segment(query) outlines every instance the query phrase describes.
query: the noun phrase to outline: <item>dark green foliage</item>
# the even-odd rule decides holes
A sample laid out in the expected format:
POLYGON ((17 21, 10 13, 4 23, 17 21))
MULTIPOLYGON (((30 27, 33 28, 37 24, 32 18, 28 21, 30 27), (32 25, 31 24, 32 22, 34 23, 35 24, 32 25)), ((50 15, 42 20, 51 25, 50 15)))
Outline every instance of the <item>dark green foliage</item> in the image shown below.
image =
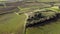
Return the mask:
MULTIPOLYGON (((27 27, 29 24, 33 24, 32 25, 36 23, 40 23, 45 22, 45 21, 55 19, 56 15, 55 13, 56 12, 52 13, 54 11, 51 11, 51 12, 46 10, 46 12, 42 11, 43 12, 36 12, 32 13, 35 15, 33 16, 28 18, 27 21, 27 27), (50 12, 50 14, 48 13, 50 12)), ((30 16, 31 16, 31 15, 30 14, 30 16)), ((40 25, 41 25, 42 24, 40 24, 40 25)))

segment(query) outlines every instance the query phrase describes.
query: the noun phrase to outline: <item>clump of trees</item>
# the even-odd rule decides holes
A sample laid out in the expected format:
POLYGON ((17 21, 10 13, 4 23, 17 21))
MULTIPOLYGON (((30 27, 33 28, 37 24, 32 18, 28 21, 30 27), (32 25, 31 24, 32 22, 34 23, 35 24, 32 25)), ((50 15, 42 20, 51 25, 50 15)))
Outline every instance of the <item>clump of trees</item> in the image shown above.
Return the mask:
POLYGON ((54 11, 55 14, 53 15, 54 14, 50 15, 49 13, 50 11, 51 14, 52 12, 51 10, 51 13, 50 10, 47 11, 47 9, 44 13, 44 11, 39 12, 41 11, 34 12, 34 16, 29 17, 27 20, 27 26, 32 24, 32 25, 36 23, 41 23, 47 20, 55 18, 56 16, 56 13, 54 11), (46 16, 48 13, 50 16, 46 16), (43 13, 42 14, 42 12, 43 12, 43 13), (44 14, 45 13, 47 14, 44 14), (43 14, 45 15, 42 15, 43 14))

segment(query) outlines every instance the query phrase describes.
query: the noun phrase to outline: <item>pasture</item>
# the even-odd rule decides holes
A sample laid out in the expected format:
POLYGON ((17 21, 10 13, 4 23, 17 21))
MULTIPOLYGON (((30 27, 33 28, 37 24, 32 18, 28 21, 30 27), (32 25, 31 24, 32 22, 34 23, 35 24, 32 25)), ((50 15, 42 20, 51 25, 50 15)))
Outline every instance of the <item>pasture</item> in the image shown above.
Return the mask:
MULTIPOLYGON (((48 24, 42 26, 32 27, 26 29, 26 34, 60 34, 60 19, 57 20, 48 24)), ((54 10, 56 12, 60 12, 59 8, 55 6, 56 7, 49 8, 45 8, 48 10, 52 10, 53 11, 54 10)))
POLYGON ((16 13, 12 13, 10 14, 0 15, 0 34, 22 34, 23 32, 25 20, 26 16, 24 14, 20 15, 14 14, 16 13))
MULTIPOLYGON (((6 14, 5 15, 0 15, 0 34, 23 34, 23 31, 24 31, 24 24, 25 24, 26 15, 25 14, 18 15, 14 13, 6 14)), ((60 34, 60 19, 57 20, 57 21, 53 22, 51 24, 48 24, 43 26, 39 26, 39 27, 31 27, 31 28, 28 28, 26 29, 26 34, 60 34)), ((40 9, 40 7, 42 8, 42 6, 45 7, 45 5, 46 5, 50 7, 50 5, 46 4, 45 5, 42 5, 41 6, 38 4, 39 6, 35 6, 35 5, 31 6, 30 5, 28 7, 27 6, 24 6, 24 8, 18 7, 20 9, 21 12, 28 12, 29 11, 30 12, 30 11, 35 11, 36 9, 40 9), (27 7, 27 8, 26 7, 27 7)), ((54 11, 60 11, 60 9, 55 9, 55 8, 46 8, 51 10, 54 10, 54 11)), ((41 0, 41 1, 44 1, 44 0, 41 0)), ((0 7, 0 8, 3 8, 3 7, 0 7)), ((40 0, 38 0, 39 2, 40 0)), ((47 0, 46 0, 47 1, 47 0)), ((48 1, 49 1, 49 0, 48 1)), ((55 0, 54 0, 55 1, 55 0)), ((56 0, 57 1, 57 0, 56 0)))

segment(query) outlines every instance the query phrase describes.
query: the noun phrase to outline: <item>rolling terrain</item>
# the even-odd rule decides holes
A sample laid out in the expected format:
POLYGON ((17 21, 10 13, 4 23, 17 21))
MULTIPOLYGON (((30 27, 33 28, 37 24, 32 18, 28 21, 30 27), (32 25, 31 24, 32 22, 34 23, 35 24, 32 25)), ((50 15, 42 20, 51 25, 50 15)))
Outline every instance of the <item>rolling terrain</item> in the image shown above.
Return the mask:
MULTIPOLYGON (((60 18, 57 19, 55 17, 54 20, 52 19, 52 22, 50 20, 49 21, 47 21, 46 22, 44 21, 44 23, 42 22, 42 24, 40 23, 40 24, 38 23, 38 24, 34 24, 35 25, 35 27, 34 26, 33 27, 30 27, 26 29, 26 34, 59 34, 60 33, 60 18), (56 19, 56 20, 55 20, 56 19), (45 23, 45 24, 44 24, 45 23), (43 24, 43 25, 42 25, 43 24)), ((55 7, 48 10, 53 10, 57 12, 60 12, 60 10, 57 7, 55 7)), ((46 14, 45 14, 46 15, 46 14)))
MULTIPOLYGON (((19 6, 20 4, 18 4, 19 2, 17 2, 17 4, 16 3, 14 4, 14 3, 11 3, 11 6, 14 6, 16 4, 16 6, 12 8, 12 7, 8 7, 8 6, 6 8, 3 8, 2 9, 0 8, 1 11, 0 11, 0 13, 4 13, 4 11, 7 12, 7 14, 4 14, 4 15, 0 15, 0 34, 23 34, 24 26, 26 20, 25 19, 26 19, 26 15, 24 13, 20 15, 18 15, 15 13, 14 12, 19 11, 19 10, 16 10, 17 9, 17 7, 16 7, 17 5, 19 6, 18 8, 20 9, 21 12, 26 12, 26 11, 29 11, 30 12, 31 11, 32 12, 32 11, 35 11, 36 9, 39 9, 42 8, 42 5, 43 7, 50 7, 52 5, 44 4, 44 3, 40 4, 40 3, 23 3, 23 4, 21 4, 21 6, 19 6), (13 13, 8 13, 8 11, 11 12, 13 11, 13 13), (45 6, 45 5, 47 5, 45 6), (15 9, 15 10, 14 9, 15 9)), ((43 26, 39 26, 39 27, 31 27, 31 28, 28 28, 26 29, 26 34, 60 34, 60 19, 57 20, 57 21, 54 22, 51 22, 51 24, 48 24, 43 26)), ((60 10, 60 9, 57 10, 57 9, 53 9, 53 10, 58 12, 58 10, 60 10)), ((8 2, 7 5, 10 5, 8 2)), ((41 0, 42 1, 42 0, 41 0)), ((47 0, 46 1, 47 1, 47 0)), ((52 9, 52 8, 51 8, 52 9)))

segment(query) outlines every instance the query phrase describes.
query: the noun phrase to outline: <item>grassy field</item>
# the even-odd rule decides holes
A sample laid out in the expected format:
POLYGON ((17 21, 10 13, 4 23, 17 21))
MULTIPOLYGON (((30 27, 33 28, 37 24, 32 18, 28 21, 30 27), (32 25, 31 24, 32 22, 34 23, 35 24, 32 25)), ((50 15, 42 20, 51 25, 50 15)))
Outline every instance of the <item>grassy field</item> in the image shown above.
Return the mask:
MULTIPOLYGON (((24 14, 18 15, 14 13, 12 13, 10 14, 0 15, 0 34, 23 34, 24 25, 26 17, 24 14)), ((53 23, 53 22, 50 24, 44 25, 46 26, 42 26, 35 28, 37 27, 32 28, 34 27, 30 28, 27 28, 26 33, 27 34, 60 34, 60 19, 58 20, 53 23)), ((34 8, 39 8, 37 7, 33 6, 35 7, 23 8, 19 11, 25 12, 26 11, 35 11, 31 9, 34 8)), ((44 0, 40 0, 42 1, 44 0)), ((54 8, 53 10, 55 10, 54 8)))
POLYGON ((0 15, 0 34, 22 34, 23 33, 23 29, 25 21, 26 16, 24 14, 20 15, 16 15, 15 13, 10 13, 12 14, 0 15))
MULTIPOLYGON (((10 14, 0 15, 0 34, 23 34, 24 25, 26 17, 24 14, 18 15, 14 13, 12 13, 10 14)), ((60 19, 58 20, 53 23, 53 22, 50 24, 48 24, 44 26, 37 27, 27 28, 26 33, 27 34, 60 34, 60 19)), ((25 12, 23 11, 29 11, 31 9, 27 8, 25 8, 23 9, 22 7, 21 11, 25 12)), ((52 9, 54 10, 53 7, 52 9)), ((48 7, 48 9, 49 9, 49 8, 48 7)), ((56 8, 56 10, 57 10, 57 9, 56 8)))
POLYGON ((60 34, 60 20, 57 21, 53 23, 53 22, 50 24, 48 24, 44 26, 39 27, 35 28, 37 27, 33 28, 28 28, 26 32, 26 34, 60 34))
MULTIPOLYGON (((47 24, 43 26, 35 27, 27 28, 26 30, 26 34, 60 34, 60 19, 57 20, 57 21, 50 23, 52 24, 47 24)), ((59 7, 51 7, 53 8, 48 8, 46 9, 53 10, 59 12, 60 12, 58 8, 59 7)))

